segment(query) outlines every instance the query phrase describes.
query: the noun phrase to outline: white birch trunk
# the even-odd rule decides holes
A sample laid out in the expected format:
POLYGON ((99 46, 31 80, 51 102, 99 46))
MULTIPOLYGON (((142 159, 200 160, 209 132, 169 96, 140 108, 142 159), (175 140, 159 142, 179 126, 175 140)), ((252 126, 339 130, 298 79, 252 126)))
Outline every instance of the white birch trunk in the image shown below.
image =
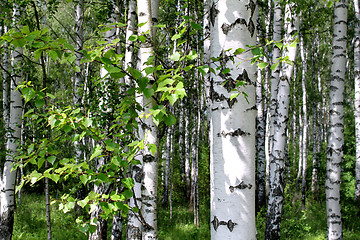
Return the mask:
MULTIPOLYGON (((251 66, 249 61, 241 61, 235 57, 235 62, 224 59, 219 62, 210 64, 214 69, 219 65, 224 66, 215 74, 211 74, 210 97, 212 102, 209 110, 210 118, 210 165, 211 219, 211 239, 242 239, 251 240, 256 239, 255 216, 255 121, 256 114, 255 107, 255 98, 256 66, 251 66), (236 79, 247 83, 240 90, 248 94, 247 101, 242 94, 230 101, 231 89, 236 79), (226 67, 232 71, 227 75, 219 73, 226 67), (226 80, 227 84, 223 85, 226 80)), ((255 25, 257 12, 257 4, 252 0, 241 2, 237 0, 229 0, 220 2, 213 1, 210 9, 211 57, 220 57, 223 50, 229 49, 246 48, 246 45, 254 45, 256 41, 255 25)), ((246 53, 240 57, 245 59, 250 58, 251 54, 246 53)))
MULTIPOLYGON (((12 236, 14 220, 15 200, 15 191, 16 171, 11 170, 15 161, 16 153, 21 136, 22 114, 23 105, 20 91, 15 88, 21 83, 22 79, 21 68, 21 62, 22 48, 15 48, 12 53, 13 78, 11 82, 10 105, 10 118, 9 127, 11 134, 7 140, 6 147, 8 153, 6 157, 3 169, 1 181, 0 204, 0 239, 10 240, 12 236)), ((14 10, 13 15, 15 25, 20 19, 20 7, 16 4, 14 4, 14 10)))
POLYGON ((325 185, 327 214, 328 240, 342 239, 342 225, 341 216, 340 195, 341 173, 341 167, 340 165, 343 159, 344 133, 344 120, 343 101, 345 73, 347 41, 347 0, 343 0, 334 3, 334 20, 333 43, 333 51, 331 73, 330 89, 329 98, 330 116, 328 136, 326 178, 325 185))
MULTIPOLYGON (((276 105, 277 106, 276 117, 274 127, 274 133, 271 152, 270 171, 270 192, 268 206, 266 226, 265 239, 273 240, 280 238, 280 230, 284 193, 284 175, 285 167, 287 126, 290 97, 290 82, 292 79, 294 66, 283 63, 282 66, 277 96, 276 105)), ((291 12, 291 8, 294 7, 294 4, 287 4, 285 10, 285 28, 286 30, 285 43, 290 43, 293 39, 292 35, 295 34, 299 27, 299 18, 291 12)), ((297 47, 287 48, 289 49, 284 49, 283 55, 288 56, 290 61, 294 62, 296 58, 297 47)))
MULTIPOLYGON (((141 196, 142 202, 141 213, 146 223, 142 230, 142 239, 146 240, 153 239, 157 239, 157 207, 156 203, 157 197, 158 160, 158 149, 153 155, 150 151, 148 147, 145 147, 142 153, 143 155, 143 166, 144 176, 143 185, 141 191, 141 196)), ((139 27, 139 34, 149 32, 151 40, 154 41, 155 37, 151 34, 154 33, 152 29, 152 18, 157 16, 152 14, 152 3, 148 0, 143 1, 137 0, 138 18, 138 23, 145 23, 143 26, 139 27)), ((158 147, 158 130, 151 117, 146 119, 144 116, 142 120, 144 126, 138 126, 143 129, 145 141, 145 144, 154 144, 158 147)), ((146 63, 149 57, 153 56, 154 52, 153 45, 150 43, 143 43, 140 47, 139 52, 140 62, 140 66, 142 69, 146 67, 146 63)), ((144 96, 137 96, 142 97, 142 101, 144 110, 144 115, 150 114, 150 109, 157 104, 153 98, 147 98, 144 96)), ((155 2, 154 13, 158 12, 158 10, 155 2)), ((153 81, 152 76, 149 75, 150 81, 153 81)))
POLYGON ((354 59, 355 91, 355 115, 356 147, 356 165, 355 170, 356 174, 355 197, 355 199, 360 200, 360 19, 359 0, 354 0, 354 5, 356 21, 355 30, 354 53, 354 59))
MULTIPOLYGON (((136 33, 136 27, 135 22, 136 24, 136 1, 134 0, 129 0, 128 6, 128 10, 127 14, 128 14, 126 33, 126 38, 125 55, 124 68, 126 69, 129 67, 134 67, 134 53, 133 55, 134 49, 134 45, 133 41, 130 41, 129 38, 136 33)), ((125 86, 130 87, 134 85, 131 81, 129 77, 130 76, 125 76, 125 86)))
POLYGON ((301 148, 302 154, 302 183, 301 187, 302 199, 302 205, 303 209, 305 207, 306 187, 306 181, 307 159, 307 130, 308 126, 307 113, 307 100, 306 83, 307 61, 304 46, 304 41, 302 36, 301 35, 300 45, 301 43, 300 48, 302 63, 302 103, 303 121, 303 125, 302 146, 302 150, 301 148))

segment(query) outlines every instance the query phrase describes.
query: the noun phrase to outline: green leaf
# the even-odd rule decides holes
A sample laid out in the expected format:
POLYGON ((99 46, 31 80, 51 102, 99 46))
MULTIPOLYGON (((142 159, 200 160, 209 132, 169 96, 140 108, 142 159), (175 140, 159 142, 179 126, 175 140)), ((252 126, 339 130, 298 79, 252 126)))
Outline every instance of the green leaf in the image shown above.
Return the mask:
POLYGON ((41 55, 43 50, 41 49, 39 49, 35 51, 34 53, 34 57, 36 60, 40 60, 39 59, 41 55))
POLYGON ((53 50, 49 50, 51 51, 48 51, 49 56, 55 61, 57 60, 58 56, 57 52, 53 50))
POLYGON ((263 69, 269 65, 269 63, 265 62, 260 62, 256 65, 261 69, 263 69))
POLYGON ((232 71, 228 68, 225 69, 221 72, 224 74, 230 73, 228 72, 232 71))
POLYGON ((289 47, 293 48, 297 46, 298 42, 298 39, 294 40, 289 46, 289 47))
POLYGON ((191 28, 195 29, 196 30, 200 30, 198 31, 202 30, 201 24, 198 24, 194 22, 191 22, 190 24, 191 28))
POLYGON ((230 101, 234 100, 233 99, 238 97, 240 93, 238 92, 234 93, 232 93, 230 97, 230 101))
POLYGON ((188 55, 185 57, 189 60, 193 60, 199 57, 198 56, 198 55, 195 50, 191 50, 193 51, 190 51, 188 55))
POLYGON ((172 36, 171 40, 173 41, 178 39, 182 37, 180 36, 183 34, 176 34, 172 36))
POLYGON ((48 162, 53 165, 56 159, 56 156, 49 156, 47 159, 48 162))
POLYGON ((283 46, 283 43, 281 42, 275 42, 275 44, 280 50, 283 46))
POLYGON ((277 62, 271 66, 271 70, 275 71, 276 67, 277 68, 279 64, 279 62, 277 62))
POLYGON ((164 24, 159 24, 157 25, 153 25, 153 27, 162 28, 166 28, 166 25, 164 24))
POLYGON ((27 153, 30 154, 34 149, 34 144, 31 144, 28 148, 27 153))
POLYGON ((196 69, 198 69, 200 73, 204 76, 205 75, 209 72, 209 67, 207 66, 200 66, 196 69))
POLYGON ((90 158, 90 161, 95 158, 101 155, 102 151, 102 147, 100 145, 96 145, 96 147, 94 149, 92 154, 90 158))
POLYGON ((43 99, 37 99, 35 102, 35 106, 38 108, 42 108, 44 106, 45 102, 45 100, 43 99))
POLYGON ((234 55, 237 55, 242 53, 245 52, 245 49, 241 48, 239 48, 234 51, 234 55))
POLYGON ((79 175, 81 176, 79 177, 81 182, 84 184, 82 185, 86 185, 86 184, 88 180, 88 175, 84 174, 83 175, 79 175))
POLYGON ((136 35, 131 35, 128 40, 131 41, 136 41, 138 38, 138 36, 136 35))
POLYGON ((148 147, 150 151, 154 156, 157 150, 157 146, 154 144, 148 144, 148 147))
POLYGON ((92 120, 89 118, 84 118, 83 123, 85 127, 89 127, 92 126, 92 120))
POLYGON ((154 92, 153 88, 145 88, 143 91, 146 98, 150 98, 154 93, 154 92))
POLYGON ((89 199, 87 196, 85 199, 78 201, 77 202, 78 205, 83 208, 86 206, 89 201, 89 199))
POLYGON ((179 60, 181 56, 179 52, 176 52, 170 56, 170 59, 173 61, 179 61, 179 60))
POLYGON ((133 192, 130 190, 128 189, 127 188, 124 192, 125 197, 129 199, 130 198, 133 196, 133 192))
POLYGON ((60 178, 59 174, 52 174, 48 177, 56 183, 58 183, 58 182, 60 178))
POLYGON ((132 188, 134 185, 134 180, 131 178, 123 178, 122 181, 123 184, 126 188, 131 189, 132 189, 132 188))
POLYGON ((25 102, 27 102, 31 100, 35 95, 36 94, 33 88, 27 87, 25 88, 24 88, 21 90, 24 98, 25 100, 25 102))
POLYGON ((170 115, 164 117, 165 124, 169 126, 171 126, 175 124, 176 123, 176 119, 172 114, 168 114, 170 115))

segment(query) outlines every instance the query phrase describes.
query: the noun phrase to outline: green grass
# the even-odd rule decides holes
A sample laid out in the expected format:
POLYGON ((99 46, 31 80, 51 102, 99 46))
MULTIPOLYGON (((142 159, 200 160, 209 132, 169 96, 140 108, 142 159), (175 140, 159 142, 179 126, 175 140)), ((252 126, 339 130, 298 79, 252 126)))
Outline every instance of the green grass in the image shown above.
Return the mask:
MULTIPOLYGON (((47 239, 46 219, 45 208, 45 197, 41 195, 31 194, 23 194, 21 206, 18 206, 15 213, 15 220, 13 238, 15 240, 32 240, 47 239)), ((87 239, 87 236, 80 232, 76 226, 75 221, 75 217, 73 213, 65 214, 57 210, 56 206, 51 206, 52 235, 54 240, 73 239, 80 240, 87 239)))
POLYGON ((200 215, 200 225, 196 227, 193 223, 193 213, 188 210, 188 207, 181 206, 177 206, 173 208, 173 217, 174 218, 170 219, 170 212, 168 209, 158 208, 159 230, 159 240, 193 240, 197 239, 201 240, 210 239, 210 225, 209 227, 210 217, 209 219, 210 214, 209 207, 202 205, 201 204, 199 213, 200 215))
MULTIPOLYGON (((282 225, 281 239, 302 240, 326 240, 326 210, 325 203, 312 200, 307 203, 306 210, 302 210, 299 202, 294 205, 290 204, 285 204, 282 225)), ((194 226, 193 221, 193 213, 188 210, 188 207, 178 205, 173 207, 173 216, 171 220, 168 208, 159 207, 158 214, 159 240, 203 240, 210 239, 210 211, 207 203, 200 206, 200 226, 194 226)), ((15 218, 14 235, 13 239, 16 240, 20 239, 29 240, 47 239, 44 196, 33 194, 24 194, 22 205, 16 209, 15 218)), ((52 206, 52 213, 51 211, 53 239, 74 239, 78 240, 87 239, 87 236, 80 232, 77 227, 75 221, 75 216, 73 212, 65 214, 57 210, 56 206, 52 206)), ((359 208, 349 208, 343 207, 343 223, 344 239, 351 240, 356 240, 360 239, 360 217, 358 212, 359 208)), ((266 211, 263 210, 257 217, 257 223, 258 239, 264 239, 265 223, 266 219, 265 217, 266 211)), ((346 206, 353 205, 349 202, 346 206)), ((108 236, 110 240, 110 230, 108 236)))

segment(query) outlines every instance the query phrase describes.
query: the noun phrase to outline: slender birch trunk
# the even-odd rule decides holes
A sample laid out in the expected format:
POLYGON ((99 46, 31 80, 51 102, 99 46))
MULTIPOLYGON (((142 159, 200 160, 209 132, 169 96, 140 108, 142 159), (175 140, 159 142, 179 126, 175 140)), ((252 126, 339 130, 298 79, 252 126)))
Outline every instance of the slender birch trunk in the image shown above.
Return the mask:
MULTIPOLYGON (((124 66, 126 68, 131 67, 135 67, 134 45, 132 41, 129 40, 130 36, 134 35, 136 32, 136 16, 137 18, 136 9, 136 0, 130 0, 128 3, 128 15, 126 35, 125 59, 124 66)), ((143 176, 143 172, 142 167, 138 166, 132 166, 132 177, 134 180, 134 185, 133 189, 134 195, 129 201, 129 206, 132 210, 134 207, 141 208, 141 188, 143 176)), ((133 240, 137 240, 141 239, 141 223, 134 212, 130 211, 127 218, 126 239, 133 240)), ((125 85, 128 87, 135 85, 128 76, 125 76, 125 85)), ((142 137, 144 133, 138 133, 138 137, 142 137)), ((139 159, 142 163, 142 157, 140 153, 139 159)))
MULTIPOLYGON (((266 170, 265 147, 265 124, 266 120, 264 116, 263 99, 263 91, 262 87, 263 77, 262 71, 259 67, 257 72, 256 91, 256 106, 257 110, 256 127, 256 146, 257 154, 258 174, 257 178, 258 182, 257 195, 258 198, 257 207, 260 208, 266 205, 266 193, 265 186, 266 170)), ((257 27, 258 31, 257 42, 260 43, 261 31, 260 20, 258 15, 258 25, 257 27)))
POLYGON ((333 51, 331 73, 329 101, 330 112, 329 110, 330 118, 328 136, 326 177, 325 186, 327 215, 328 237, 329 240, 343 239, 342 230, 341 210, 340 201, 341 167, 340 165, 343 159, 344 133, 344 109, 343 111, 345 70, 347 55, 346 57, 347 41, 347 14, 348 0, 342 0, 334 3, 334 21, 333 44, 333 51))
POLYGON ((307 110, 307 99, 306 82, 307 62, 304 45, 304 40, 302 35, 301 34, 300 41, 300 50, 302 62, 302 102, 303 122, 303 126, 302 147, 302 180, 301 190, 302 196, 302 207, 305 208, 306 186, 306 181, 307 159, 307 131, 308 127, 307 110))
MULTIPOLYGON (((143 165, 144 177, 141 194, 142 204, 141 213, 146 223, 142 230, 142 239, 146 240, 151 239, 157 239, 158 235, 157 230, 157 207, 156 203, 157 195, 158 161, 158 149, 153 155, 147 146, 146 145, 142 152, 143 158, 143 165)), ((142 0, 137 0, 138 16, 138 23, 144 23, 139 29, 139 33, 142 34, 149 32, 151 41, 142 44, 139 50, 140 64, 141 69, 145 68, 147 64, 155 64, 153 63, 148 63, 148 58, 154 56, 154 50, 153 45, 155 36, 151 35, 156 32, 151 29, 153 24, 152 19, 157 17, 151 14, 153 9, 154 13, 158 12, 157 5, 158 7, 158 2, 153 5, 150 0, 140 1, 142 0)), ((145 144, 154 144, 158 147, 158 130, 152 119, 143 117, 142 121, 144 126, 138 126, 145 129, 141 130, 144 132, 145 144)), ((150 114, 150 109, 157 104, 152 97, 148 98, 142 95, 137 97, 142 99, 144 115, 150 114)), ((150 82, 154 81, 153 76, 149 74, 150 82)))
MULTIPOLYGON (((0 239, 10 240, 12 236, 14 220, 15 200, 15 193, 16 171, 12 171, 13 165, 15 162, 16 153, 21 136, 22 112, 23 107, 21 94, 17 87, 22 82, 21 63, 22 48, 15 48, 12 53, 12 59, 13 76, 10 87, 11 91, 10 96, 10 116, 9 129, 11 134, 7 140, 6 149, 8 152, 5 161, 1 178, 0 207, 0 239)), ((14 24, 19 24, 20 18, 20 6, 14 3, 13 12, 14 24)))
MULTIPOLYGON (((270 187, 269 179, 268 175, 269 177, 270 148, 270 126, 271 116, 270 111, 271 103, 270 99, 271 95, 271 84, 270 80, 271 70, 269 65, 265 70, 264 87, 265 93, 264 104, 264 108, 266 108, 265 114, 265 159, 266 163, 265 170, 266 179, 265 180, 265 190, 266 194, 265 199, 266 200, 269 193, 269 185, 270 187)), ((266 31, 266 37, 270 37, 271 32, 272 20, 272 0, 268 0, 267 4, 268 10, 267 16, 265 21, 266 31)), ((266 58, 263 60, 269 63, 270 59, 266 58)))
POLYGON ((167 207, 169 202, 169 198, 170 176, 170 172, 171 152, 171 148, 172 134, 171 127, 168 127, 167 130, 166 140, 165 149, 165 156, 164 179, 164 187, 163 200, 162 202, 163 206, 167 207))
MULTIPOLYGON (((210 115, 210 157, 211 229, 211 239, 243 239, 249 240, 256 239, 255 216, 255 129, 256 107, 255 102, 256 66, 252 65, 247 61, 241 61, 235 57, 235 63, 222 55, 224 50, 229 49, 246 48, 246 45, 254 45, 256 41, 256 30, 255 26, 257 9, 257 3, 251 0, 245 2, 236 0, 228 0, 220 2, 212 1, 210 11, 211 57, 223 56, 220 62, 211 63, 210 66, 215 69, 219 66, 222 68, 211 74, 210 81, 210 92, 211 104, 208 110, 210 115), (247 101, 241 93, 237 98, 230 100, 231 90, 236 79, 246 83, 239 91, 247 93, 247 101), (232 70, 227 74, 220 74, 226 68, 232 70)), ((250 54, 246 53, 240 57, 245 59, 250 58, 250 54)))
POLYGON ((355 115, 356 147, 356 165, 355 170, 356 174, 355 197, 356 200, 360 200, 360 19, 359 0, 354 0, 354 5, 356 21, 355 30, 354 53, 354 59, 355 91, 355 115))
MULTIPOLYGON (((290 82, 293 76, 294 66, 283 63, 281 70, 276 103, 276 115, 274 129, 274 133, 272 145, 270 168, 270 192, 268 206, 266 226, 265 239, 273 240, 280 238, 280 230, 284 193, 284 175, 285 167, 287 126, 290 97, 290 82)), ((299 17, 291 12, 295 6, 292 2, 292 4, 287 4, 285 10, 285 28, 286 30, 285 43, 289 43, 294 40, 292 35, 299 29, 299 17)), ((284 49, 283 55, 288 56, 290 61, 295 62, 297 51, 297 47, 288 47, 288 49, 284 49)))
MULTIPOLYGON (((319 112, 321 112, 321 101, 313 101, 312 105, 313 111, 313 121, 312 125, 313 137, 313 143, 312 158, 313 156, 312 165, 312 171, 311 190, 314 195, 318 190, 318 154, 317 156, 319 142, 321 142, 321 140, 319 132, 319 127, 318 121, 320 121, 321 120, 317 117, 319 116, 319 112)), ((316 34, 314 40, 315 44, 313 44, 311 48, 312 74, 313 96, 317 99, 317 97, 320 91, 319 91, 316 80, 317 75, 316 73, 315 66, 315 62, 317 58, 318 60, 318 55, 316 52, 318 49, 319 44, 318 34, 316 34)), ((317 70, 319 73, 319 68, 317 70)))

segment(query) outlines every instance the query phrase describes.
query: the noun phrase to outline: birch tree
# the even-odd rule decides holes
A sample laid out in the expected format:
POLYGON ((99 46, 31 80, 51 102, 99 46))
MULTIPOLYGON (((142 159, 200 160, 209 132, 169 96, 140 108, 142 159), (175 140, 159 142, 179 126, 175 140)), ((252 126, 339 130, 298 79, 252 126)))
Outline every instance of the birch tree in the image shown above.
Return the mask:
MULTIPOLYGON (((209 15, 211 39, 210 40, 210 57, 220 58, 219 62, 214 62, 209 66, 215 69, 219 67, 215 74, 210 75, 210 94, 211 102, 209 111, 210 117, 210 164, 211 220, 211 239, 230 239, 234 238, 247 240, 256 239, 255 218, 255 121, 256 114, 255 107, 255 83, 256 67, 250 65, 250 61, 241 61, 237 59, 233 61, 226 57, 225 50, 229 49, 246 48, 246 45, 256 45, 256 31, 255 27, 257 3, 252 0, 247 1, 228 0, 224 1, 211 1, 209 15), (248 95, 246 99, 241 93, 237 98, 230 99, 232 89, 236 81, 245 81, 240 90, 248 95), (224 74, 223 71, 228 68, 230 72, 224 74)), ((242 59, 249 59, 252 55, 247 53, 241 56, 242 59)))
MULTIPOLYGON (((284 196, 284 173, 285 167, 287 126, 289 109, 290 95, 290 82, 292 78, 294 68, 293 64, 284 63, 282 65, 280 76, 280 80, 277 87, 276 116, 274 123, 274 133, 271 151, 270 172, 270 191, 267 214, 265 239, 280 239, 280 230, 282 211, 284 196)), ((287 4, 285 8, 285 31, 286 29, 285 44, 287 45, 295 41, 294 36, 299 27, 299 20, 297 15, 293 12, 294 10, 295 4, 287 4)), ((283 56, 289 56, 289 61, 294 62, 296 58, 297 49, 297 45, 284 48, 283 56)))
POLYGON ((329 97, 329 125, 327 151, 326 180, 325 183, 326 201, 328 234, 328 240, 342 239, 342 225, 340 199, 341 169, 340 163, 341 164, 343 157, 344 135, 344 109, 343 111, 344 93, 345 70, 347 55, 346 57, 347 41, 347 14, 348 0, 342 0, 334 3, 334 16, 333 41, 332 45, 333 51, 332 56, 331 75, 329 97))
MULTIPOLYGON (((147 97, 142 94, 137 96, 137 102, 141 103, 143 108, 143 113, 140 114, 143 123, 140 127, 144 136, 138 135, 144 138, 146 146, 142 151, 143 169, 144 176, 141 194, 142 203, 141 212, 145 222, 142 229, 142 239, 146 240, 151 239, 157 239, 157 205, 156 207, 157 192, 158 160, 158 130, 151 117, 148 118, 144 116, 151 114, 151 110, 156 104, 154 97, 147 97), (156 146, 157 148, 153 154, 150 150, 151 145, 156 146)), ((158 11, 158 1, 152 1, 148 0, 144 1, 137 0, 138 17, 139 29, 138 28, 139 34, 149 34, 150 38, 140 46, 139 53, 140 66, 142 70, 148 66, 146 65, 153 65, 154 48, 153 47, 155 36, 153 36, 154 32, 152 27, 153 23, 152 18, 158 19, 156 15, 152 16, 152 9, 156 14, 158 11)), ((151 85, 154 80, 154 75, 147 75, 151 85)))
POLYGON ((355 92, 355 121, 356 143, 356 174, 355 199, 360 200, 360 17, 359 2, 358 0, 354 0, 355 20, 356 23, 355 28, 354 54, 354 58, 355 92))
MULTIPOLYGON (((17 87, 22 81, 21 67, 22 49, 18 47, 12 51, 12 69, 13 75, 11 83, 10 98, 10 116, 9 129, 11 134, 7 140, 6 147, 7 153, 1 178, 0 207, 0 239, 3 239, 7 240, 12 238, 14 220, 15 200, 15 191, 16 171, 12 171, 15 161, 16 153, 21 136, 22 115, 23 107, 21 94, 17 87)), ((14 3, 13 8, 14 25, 18 25, 20 20, 21 13, 20 12, 20 6, 14 3)))

